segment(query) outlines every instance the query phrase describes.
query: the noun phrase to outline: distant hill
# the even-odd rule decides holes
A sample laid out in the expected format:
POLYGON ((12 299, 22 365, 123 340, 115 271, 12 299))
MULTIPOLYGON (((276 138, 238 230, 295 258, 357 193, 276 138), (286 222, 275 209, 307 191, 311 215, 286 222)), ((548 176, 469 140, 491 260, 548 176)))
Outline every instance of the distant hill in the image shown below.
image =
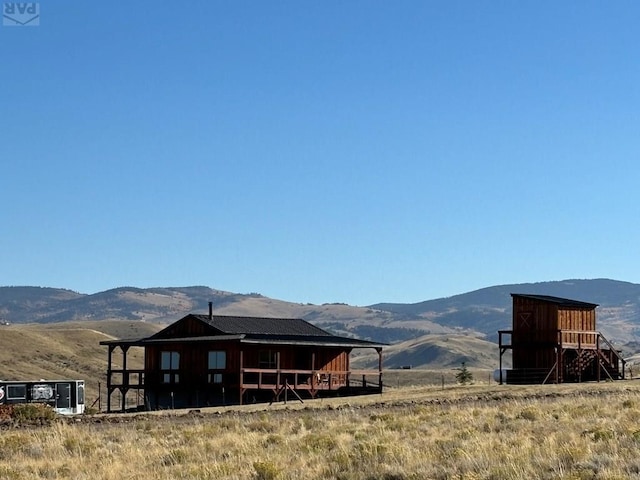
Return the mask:
MULTIPOLYGON (((458 368, 463 362, 469 367, 485 369, 497 369, 499 353, 495 343, 470 335, 434 335, 430 334, 389 346, 383 350, 384 360, 384 367, 389 369, 406 368, 458 368)), ((363 350, 362 352, 354 352, 352 363, 356 368, 377 368, 378 354, 363 350)))
POLYGON ((550 295, 599 304, 597 311, 597 327, 609 339, 624 343, 640 340, 640 285, 627 282, 606 279, 574 280, 494 286, 455 296, 411 304, 378 303, 370 307, 409 317, 425 319, 447 327, 469 329, 482 333, 491 341, 497 338, 497 330, 511 328, 511 293, 550 295))
MULTIPOLYGON (((389 343, 383 354, 385 368, 458 368, 462 362, 473 368, 497 368, 498 352, 495 343, 497 329, 511 329, 511 293, 544 294, 597 303, 597 328, 635 362, 640 361, 640 285, 613 280, 597 279, 494 286, 455 296, 411 304, 381 303, 365 307, 358 307, 342 304, 300 304, 269 298, 256 293, 237 294, 201 286, 141 289, 133 287, 123 287, 89 295, 63 289, 32 287, 0 287, 0 323, 11 323, 0 327, 0 379, 75 377, 90 379, 89 389, 97 393, 97 383, 106 372, 106 351, 98 342, 108 338, 148 337, 167 324, 191 312, 207 313, 209 300, 213 302, 215 314, 303 318, 334 333, 389 343)), ((355 350, 353 360, 354 367, 377 367, 377 353, 355 350)), ((139 351, 129 359, 131 365, 142 362, 139 351)))
POLYGON ((268 298, 256 293, 246 294, 237 294, 199 286, 142 289, 133 287, 123 287, 89 295, 61 289, 30 287, 0 287, 0 320, 12 323, 51 323, 68 321, 121 320, 168 324, 192 312, 207 313, 209 301, 213 302, 215 313, 223 315, 235 315, 302 318, 338 334, 391 343, 429 333, 451 333, 457 330, 421 318, 416 318, 417 322, 414 326, 410 319, 401 314, 377 310, 367 307, 356 307, 343 304, 330 304, 318 305, 294 303, 268 298))
POLYGON ((620 344, 640 341, 640 285, 616 280, 596 279, 592 280, 573 280, 494 286, 450 297, 410 304, 380 303, 366 307, 359 307, 336 303, 319 305, 294 303, 269 298, 257 293, 241 294, 222 291, 203 286, 154 288, 121 287, 90 295, 62 289, 33 287, 0 287, 0 320, 12 323, 48 323, 68 321, 87 321, 122 320, 163 324, 172 322, 191 312, 206 312, 212 300, 216 314, 302 318, 335 333, 388 343, 397 343, 431 334, 442 335, 465 334, 496 341, 497 330, 511 328, 511 293, 543 294, 563 297, 599 304, 597 311, 597 327, 611 340, 620 344))

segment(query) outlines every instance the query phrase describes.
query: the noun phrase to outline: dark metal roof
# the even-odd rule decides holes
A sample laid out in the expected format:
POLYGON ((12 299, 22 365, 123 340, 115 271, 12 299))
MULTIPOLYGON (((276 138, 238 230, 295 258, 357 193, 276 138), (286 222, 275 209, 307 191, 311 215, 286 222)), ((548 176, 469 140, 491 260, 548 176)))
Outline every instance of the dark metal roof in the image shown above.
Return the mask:
POLYGON ((597 307, 598 304, 589 303, 575 300, 552 296, 544 295, 521 294, 511 293, 511 294, 512 297, 517 297, 526 298, 534 300, 542 301, 554 304, 564 307, 587 308, 591 309, 597 307))
POLYGON ((331 347, 362 348, 383 348, 385 344, 346 337, 336 336, 302 319, 231 316, 230 316, 190 314, 177 322, 193 317, 211 327, 208 332, 202 335, 185 337, 167 336, 163 334, 174 324, 149 337, 137 339, 109 340, 101 341, 100 345, 131 346, 142 346, 156 344, 181 342, 190 343, 221 341, 237 341, 241 343, 283 345, 302 345, 331 347))
POLYGON ((225 316, 215 315, 211 317, 207 315, 192 315, 211 326, 224 334, 251 334, 284 335, 325 336, 330 336, 329 333, 301 319, 281 318, 248 317, 238 316, 225 316))
POLYGON ((330 335, 320 336, 282 335, 278 336, 260 335, 241 335, 211 335, 191 337, 169 338, 154 338, 150 337, 136 340, 111 340, 99 342, 103 345, 141 346, 152 345, 176 343, 188 343, 192 344, 197 343, 218 342, 237 341, 244 344, 294 345, 333 347, 360 348, 370 347, 371 348, 381 348, 387 345, 374 342, 330 335))

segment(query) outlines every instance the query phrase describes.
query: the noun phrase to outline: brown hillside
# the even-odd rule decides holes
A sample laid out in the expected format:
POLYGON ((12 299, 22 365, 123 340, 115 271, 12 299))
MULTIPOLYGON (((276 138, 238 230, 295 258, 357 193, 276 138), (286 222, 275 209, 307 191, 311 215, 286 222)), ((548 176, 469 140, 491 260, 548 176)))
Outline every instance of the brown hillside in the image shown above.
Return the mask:
MULTIPOLYGON (((87 401, 91 404, 98 396, 98 381, 102 384, 104 394, 105 376, 107 365, 107 348, 99 345, 100 341, 112 338, 127 338, 147 336, 159 330, 162 326, 141 322, 99 321, 101 322, 72 322, 41 325, 37 324, 0 326, 0 378, 4 380, 65 379, 85 379, 87 389, 87 401)), ((127 359, 129 367, 142 366, 143 356, 142 349, 131 349, 127 359)))
MULTIPOLYGON (((452 368, 459 367, 463 361, 470 367, 485 369, 494 369, 498 367, 498 350, 496 344, 473 336, 461 335, 427 335, 389 346, 383 350, 383 366, 390 369, 406 367, 417 368, 452 368)), ((377 365, 377 354, 363 351, 361 355, 356 352, 353 359, 354 366, 371 368, 377 365)))

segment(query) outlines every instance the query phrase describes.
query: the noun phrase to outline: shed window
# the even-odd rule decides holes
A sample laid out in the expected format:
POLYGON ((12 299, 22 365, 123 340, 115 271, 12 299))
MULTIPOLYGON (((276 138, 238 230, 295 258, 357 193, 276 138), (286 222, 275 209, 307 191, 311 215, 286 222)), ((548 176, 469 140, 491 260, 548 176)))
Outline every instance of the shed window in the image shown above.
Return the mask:
POLYGON ((179 383, 179 372, 178 374, 180 356, 179 352, 171 351, 161 351, 161 369, 163 373, 162 378, 163 383, 179 383))
POLYGON ((270 350, 261 350, 259 353, 259 368, 273 369, 277 368, 277 352, 270 350))

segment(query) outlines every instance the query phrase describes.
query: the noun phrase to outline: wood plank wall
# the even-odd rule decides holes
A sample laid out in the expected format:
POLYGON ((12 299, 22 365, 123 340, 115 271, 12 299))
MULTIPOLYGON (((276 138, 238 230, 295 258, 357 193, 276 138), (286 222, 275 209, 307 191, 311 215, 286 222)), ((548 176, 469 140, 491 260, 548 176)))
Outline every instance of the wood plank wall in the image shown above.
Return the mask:
MULTIPOLYGON (((557 304, 529 298, 513 297, 513 331, 512 335, 513 353, 513 369, 549 369, 555 364, 556 358, 555 348, 558 344, 558 330, 595 331, 595 308, 559 308, 557 304)), ((583 345, 590 336, 566 333, 563 337, 563 342, 577 342, 579 336, 583 345)))

